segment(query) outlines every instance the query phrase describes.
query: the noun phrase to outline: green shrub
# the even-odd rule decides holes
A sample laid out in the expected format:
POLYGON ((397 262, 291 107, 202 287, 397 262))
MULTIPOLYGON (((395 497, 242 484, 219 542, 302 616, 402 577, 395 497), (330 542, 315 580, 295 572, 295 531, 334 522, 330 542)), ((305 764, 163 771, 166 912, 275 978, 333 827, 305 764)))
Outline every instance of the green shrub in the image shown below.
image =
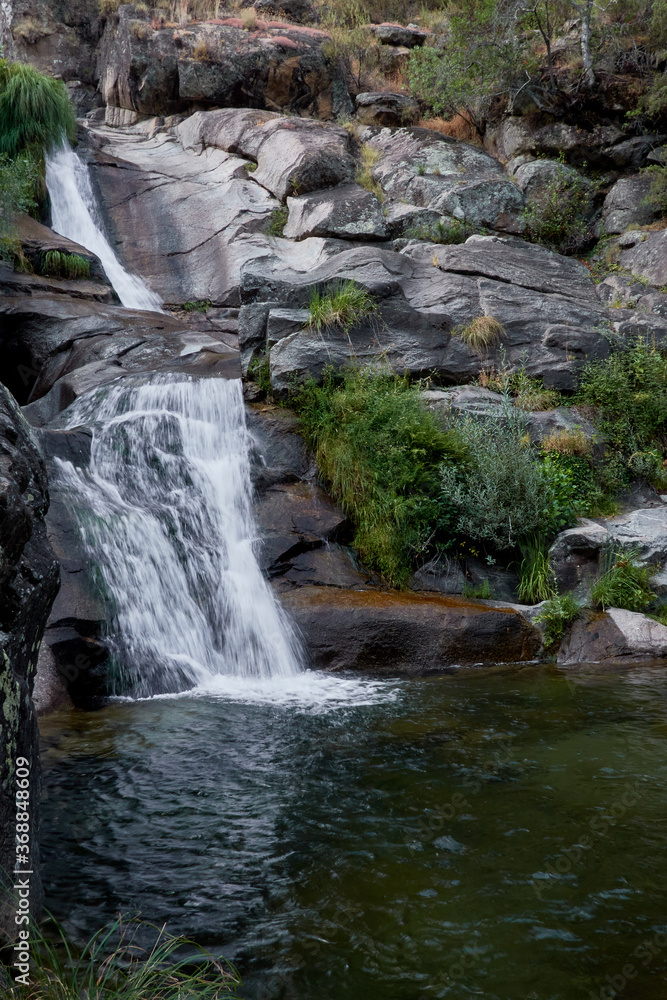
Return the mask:
POLYGON ((542 379, 530 377, 522 367, 519 371, 511 372, 504 366, 499 372, 486 370, 482 371, 478 380, 478 384, 493 391, 509 394, 513 398, 515 405, 527 411, 542 411, 552 409, 561 405, 563 401, 560 393, 556 390, 544 388, 542 379))
POLYGON ((655 572, 655 567, 638 567, 633 561, 637 556, 637 552, 633 550, 617 552, 612 550, 604 554, 602 572, 592 587, 591 596, 591 605, 605 610, 609 607, 621 608, 633 611, 640 611, 647 607, 656 597, 650 587, 650 581, 655 572))
POLYGON ((66 139, 73 140, 76 126, 75 115, 64 83, 43 74, 33 67, 22 63, 8 63, 2 59, 0 63, 0 152, 14 157, 26 150, 35 147, 41 151, 57 145, 66 139))
POLYGON ((261 390, 267 394, 271 393, 270 366, 269 357, 268 352, 252 359, 248 367, 248 376, 261 390))
POLYGON ((266 235, 277 237, 282 237, 288 218, 288 210, 286 206, 282 206, 272 211, 267 221, 265 228, 266 235))
POLYGON ((650 177, 651 183, 649 194, 646 201, 653 206, 664 215, 667 214, 667 166, 654 165, 644 168, 641 172, 650 177))
POLYGON ((554 597, 556 593, 554 574, 549 564, 548 549, 543 538, 536 533, 518 544, 522 555, 522 560, 519 566, 519 584, 517 593, 520 601, 530 604, 536 604, 554 597))
POLYGON ((211 300, 193 300, 184 302, 181 307, 186 312, 199 312, 206 313, 211 306, 211 300))
POLYGON ((580 613, 579 605, 569 593, 561 596, 554 596, 545 602, 539 615, 535 620, 543 626, 544 642, 545 651, 550 652, 556 651, 561 643, 564 632, 576 619, 580 613))
POLYGON ((644 452, 644 461, 650 463, 646 468, 655 467, 663 459, 667 444, 667 355, 653 346, 648 346, 640 339, 633 347, 624 351, 616 351, 607 359, 590 361, 584 366, 575 402, 598 409, 596 423, 609 444, 620 456, 624 456, 627 467, 632 469, 633 457, 644 452), (650 451, 655 454, 649 458, 650 451))
POLYGON ((590 202, 590 196, 582 180, 574 176, 561 164, 546 187, 544 193, 538 202, 528 206, 523 210, 524 238, 562 254, 572 253, 580 251, 588 245, 593 237, 593 227, 585 216, 590 202))
POLYGON ((11 233, 13 220, 20 214, 32 211, 36 206, 35 193, 39 180, 39 168, 32 158, 26 155, 22 155, 12 160, 5 154, 0 154, 0 238, 6 237, 11 233))
MULTIPOLYGON (((240 980, 234 968, 224 964, 195 943, 170 935, 162 929, 136 919, 128 920, 119 917, 98 932, 81 949, 69 940, 62 927, 53 920, 54 929, 48 936, 35 925, 31 924, 31 954, 30 985, 26 987, 6 987, 3 995, 7 1000, 82 1000, 183 1000, 187 997, 195 997, 199 1000, 220 1000, 236 996, 240 980), (148 937, 156 943, 149 949, 144 948, 139 941, 148 937), (178 952, 187 945, 188 957, 179 957, 178 952)), ((7 969, 7 979, 13 981, 15 971, 7 969)))
POLYGON ((315 452, 317 463, 334 496, 354 522, 354 544, 363 559, 382 574, 392 585, 403 586, 411 572, 414 555, 424 552, 446 526, 438 500, 439 470, 442 460, 463 461, 466 453, 456 432, 443 430, 434 414, 425 407, 417 387, 389 372, 354 368, 334 377, 333 371, 326 372, 322 387, 309 380, 294 398, 304 434, 315 452))
POLYGON ((309 326, 319 331, 328 327, 337 326, 341 327, 346 331, 377 311, 377 306, 367 291, 353 281, 349 280, 338 284, 328 291, 322 292, 315 290, 311 295, 308 306, 310 315, 309 326))
POLYGON ((474 599, 492 599, 492 593, 489 580, 485 579, 475 585, 465 582, 463 589, 463 596, 474 599))
POLYGON ((498 550, 511 549, 528 536, 541 533, 546 536, 571 524, 576 516, 573 504, 573 485, 567 473, 549 461, 549 455, 541 461, 526 440, 526 417, 506 395, 501 416, 490 420, 478 420, 469 417, 455 420, 449 425, 459 433, 469 452, 469 466, 465 471, 445 465, 442 471, 441 500, 452 513, 455 529, 458 534, 489 545, 498 550))
POLYGON ((90 262, 77 254, 58 251, 48 251, 43 257, 40 264, 40 271, 43 275, 71 279, 90 278, 90 262))

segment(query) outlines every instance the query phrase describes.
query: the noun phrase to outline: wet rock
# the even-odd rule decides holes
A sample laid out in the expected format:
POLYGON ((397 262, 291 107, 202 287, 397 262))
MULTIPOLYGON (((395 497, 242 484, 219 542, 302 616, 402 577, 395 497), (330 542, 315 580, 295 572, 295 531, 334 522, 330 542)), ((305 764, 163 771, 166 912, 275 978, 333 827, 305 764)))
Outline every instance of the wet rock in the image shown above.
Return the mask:
POLYGON ((299 240, 314 236, 361 240, 385 239, 387 235, 387 227, 377 196, 358 185, 351 184, 316 192, 309 195, 287 198, 288 220, 283 231, 285 238, 299 240))
POLYGON ((648 203, 648 199, 651 185, 650 177, 643 175, 637 175, 630 177, 622 178, 615 183, 606 197, 604 202, 602 219, 607 233, 624 233, 630 225, 648 225, 659 214, 659 210, 648 203))
POLYGON ((646 280, 651 284, 659 286, 667 285, 667 230, 643 233, 644 239, 634 247, 624 250, 621 254, 621 264, 635 275, 646 280))
POLYGON ((628 664, 657 660, 667 658, 667 627, 641 614, 611 607, 606 613, 593 613, 576 621, 569 636, 563 641, 556 661, 564 666, 585 663, 628 664))
POLYGON ((372 575, 359 570, 349 548, 333 543, 328 543, 292 556, 274 568, 274 586, 279 593, 295 587, 314 586, 361 589, 366 589, 372 581, 372 575))
POLYGON ((377 40, 382 44, 411 48, 423 46, 429 33, 413 27, 406 27, 396 23, 383 23, 378 25, 372 25, 371 29, 377 40))
POLYGON ((201 104, 220 107, 252 104, 260 108, 284 109, 323 118, 330 118, 337 114, 335 84, 339 84, 337 66, 326 59, 322 46, 331 41, 329 35, 314 28, 279 22, 258 20, 253 30, 246 30, 240 18, 194 23, 184 30, 171 27, 155 28, 131 6, 121 6, 116 14, 109 18, 99 47, 97 71, 103 97, 107 105, 145 114, 173 114, 201 104))
POLYGON ((298 417, 291 410, 278 406, 259 403, 247 407, 247 423, 254 445, 251 450, 251 469, 254 487, 260 492, 273 485, 301 481, 311 481, 315 479, 317 472, 313 458, 307 449, 300 433, 298 417))
POLYGON ((37 717, 62 709, 72 708, 73 704, 64 679, 58 670, 57 662, 54 654, 49 645, 43 642, 39 651, 33 693, 33 701, 37 717))
POLYGON ((449 215, 476 225, 511 232, 519 232, 521 225, 519 217, 524 204, 520 190, 507 176, 498 162, 479 148, 453 139, 440 133, 422 128, 380 129, 368 127, 359 138, 379 153, 379 158, 371 173, 392 199, 432 209, 441 215, 449 215))
POLYGON ((42 893, 39 876, 38 825, 40 782, 38 731, 32 697, 38 650, 49 611, 58 587, 58 567, 47 540, 44 520, 49 502, 44 464, 32 434, 11 394, 0 385, 0 713, 4 746, 0 766, 0 935, 12 941, 16 934, 14 915, 17 903, 10 888, 14 881, 3 874, 15 869, 15 824, 16 758, 25 757, 30 763, 30 834, 31 854, 30 903, 33 917, 40 913, 42 893))
POLYGON ((493 607, 484 603, 440 595, 387 593, 374 590, 336 590, 320 587, 304 587, 279 595, 301 630, 312 665, 317 668, 331 670, 361 670, 385 676, 429 674, 459 665, 523 661, 535 657, 541 645, 541 634, 519 613, 511 609, 493 607))
POLYGON ((420 110, 416 101, 402 94, 383 92, 364 92, 355 96, 356 117, 362 124, 383 127, 396 127, 416 125, 421 116, 420 110))
POLYGON ((109 284, 99 259, 84 247, 56 233, 30 216, 22 214, 13 224, 24 253, 34 266, 41 264, 41 258, 49 252, 56 251, 67 254, 75 254, 87 261, 91 270, 91 278, 97 279, 109 287, 109 284))
POLYGON ((341 538, 348 523, 346 517, 321 488, 309 483, 300 482, 271 486, 264 492, 255 506, 256 514, 262 532, 261 567, 271 573, 279 571, 280 565, 299 553, 308 549, 320 547, 325 541, 334 541, 341 538))

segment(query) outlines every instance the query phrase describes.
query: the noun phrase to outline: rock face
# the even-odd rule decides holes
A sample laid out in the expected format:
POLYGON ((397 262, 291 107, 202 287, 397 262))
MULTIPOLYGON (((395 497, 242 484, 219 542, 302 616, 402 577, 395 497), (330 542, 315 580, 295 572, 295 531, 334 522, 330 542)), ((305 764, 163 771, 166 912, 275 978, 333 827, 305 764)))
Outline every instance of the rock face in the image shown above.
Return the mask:
POLYGON ((58 586, 58 568, 47 541, 44 520, 49 501, 43 462, 27 425, 10 393, 0 385, 0 716, 2 720, 3 750, 0 766, 0 931, 10 939, 15 938, 14 912, 17 904, 11 889, 14 879, 7 880, 3 872, 13 872, 16 867, 16 759, 25 758, 29 761, 30 825, 30 868, 31 910, 33 917, 39 913, 41 897, 37 832, 40 783, 38 732, 32 698, 33 683, 39 647, 46 620, 58 586))
POLYGON ((404 95, 385 92, 365 92, 356 95, 355 100, 357 120, 366 125, 397 127, 415 125, 421 117, 419 107, 416 101, 404 95))
POLYGON ((621 263, 635 275, 646 280, 651 284, 660 286, 667 285, 667 230, 642 234, 643 239, 634 246, 621 252, 621 263))
POLYGON ((282 600, 303 633, 313 666, 334 671, 353 669, 387 676, 406 675, 411 676, 440 671, 453 666, 530 660, 536 656, 541 646, 541 633, 516 611, 454 597, 379 592, 371 590, 331 592, 328 588, 305 587, 282 595, 282 600))
POLYGON ((650 177, 642 174, 619 179, 613 186, 605 199, 602 218, 607 233, 623 233, 632 225, 648 225, 659 214, 658 210, 648 202, 651 184, 650 177))
POLYGON ((372 30, 377 40, 382 44, 411 48, 423 46, 429 33, 410 26, 406 27, 396 23, 383 23, 381 24, 372 26, 372 30))
POLYGON ((356 185, 344 185, 309 195, 287 199, 288 219, 283 231, 285 238, 298 240, 313 236, 363 240, 384 239, 387 235, 387 226, 377 196, 356 185))
POLYGON ((606 613, 591 614, 575 623, 571 632, 560 648, 557 659, 558 663, 566 666, 583 663, 605 663, 609 665, 661 660, 667 657, 667 627, 641 614, 613 608, 606 613))
POLYGON ((246 30, 240 17, 188 25, 188 29, 159 28, 132 5, 125 5, 109 17, 98 51, 97 72, 101 92, 107 105, 146 114, 171 114, 203 105, 222 107, 252 106, 329 118, 342 109, 348 98, 335 66, 324 56, 323 45, 330 41, 330 35, 312 28, 276 21, 257 20, 254 28, 246 30))

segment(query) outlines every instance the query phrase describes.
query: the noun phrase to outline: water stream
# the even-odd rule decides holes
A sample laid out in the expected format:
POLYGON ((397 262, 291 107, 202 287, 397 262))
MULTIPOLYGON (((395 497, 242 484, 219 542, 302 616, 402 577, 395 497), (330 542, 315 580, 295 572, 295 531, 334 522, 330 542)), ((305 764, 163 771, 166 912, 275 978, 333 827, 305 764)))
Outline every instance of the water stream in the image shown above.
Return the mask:
POLYGON ((109 279, 123 306, 143 310, 162 312, 162 299, 148 288, 140 277, 130 273, 124 268, 104 233, 104 227, 93 191, 87 166, 66 143, 60 148, 46 155, 46 182, 51 202, 53 231, 81 245, 99 258, 109 279))

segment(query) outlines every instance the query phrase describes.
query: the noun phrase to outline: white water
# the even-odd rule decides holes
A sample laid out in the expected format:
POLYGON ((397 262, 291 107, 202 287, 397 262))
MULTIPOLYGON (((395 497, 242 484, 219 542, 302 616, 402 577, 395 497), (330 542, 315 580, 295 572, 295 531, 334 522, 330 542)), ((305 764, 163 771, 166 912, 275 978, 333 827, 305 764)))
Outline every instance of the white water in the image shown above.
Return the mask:
POLYGON ((93 191, 87 166, 68 145, 64 143, 63 147, 46 155, 46 184, 50 196, 52 213, 52 228, 61 235, 78 243, 99 258, 109 279, 123 306, 130 308, 159 312, 163 312, 162 301, 158 295, 150 290, 138 276, 130 273, 123 267, 105 235, 93 191))
POLYGON ((241 385, 238 380, 176 378, 171 375, 157 375, 144 385, 127 379, 77 400, 68 410, 68 427, 86 424, 93 428, 91 468, 83 470, 59 461, 59 473, 79 511, 83 537, 93 565, 97 566, 116 613, 111 644, 115 662, 121 665, 115 692, 136 697, 195 689, 224 693, 228 677, 231 697, 238 696, 245 680, 253 691, 262 686, 294 685, 301 670, 299 646, 290 624, 262 574, 255 555, 256 530, 252 515, 249 447, 241 385))

